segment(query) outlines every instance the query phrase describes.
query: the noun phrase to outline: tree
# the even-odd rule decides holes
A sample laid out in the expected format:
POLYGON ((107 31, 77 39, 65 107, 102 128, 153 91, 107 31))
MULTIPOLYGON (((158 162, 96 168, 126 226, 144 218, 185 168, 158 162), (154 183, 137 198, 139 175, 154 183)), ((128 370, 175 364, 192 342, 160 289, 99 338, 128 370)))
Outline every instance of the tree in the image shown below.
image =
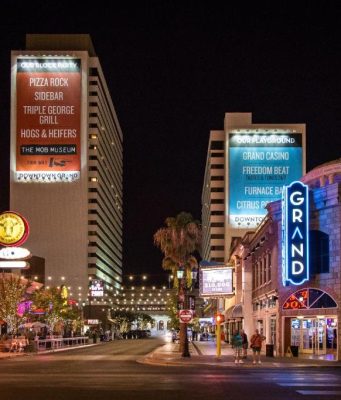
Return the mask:
POLYGON ((28 281, 10 273, 1 273, 0 278, 0 318, 7 323, 8 333, 14 334, 17 330, 22 317, 18 316, 18 306, 20 302, 24 299, 26 291, 30 285, 28 281))
POLYGON ((138 327, 143 330, 147 329, 148 325, 149 323, 151 327, 153 327, 155 323, 155 321, 149 314, 141 313, 142 314, 138 313, 136 315, 136 319, 138 327))
MULTIPOLYGON (((195 221, 190 213, 182 212, 175 217, 170 217, 165 220, 166 227, 160 228, 154 235, 154 244, 163 252, 164 256, 162 263, 162 267, 166 270, 170 270, 174 276, 175 287, 178 287, 177 272, 180 268, 184 268, 185 277, 182 281, 179 289, 179 293, 187 288, 192 286, 191 272, 193 268, 197 268, 198 264, 197 260, 194 256, 195 252, 200 253, 201 249, 202 235, 201 225, 196 219, 195 221)), ((187 345, 188 347, 187 336, 187 324, 180 324, 180 350, 184 355, 188 356, 187 345)))
POLYGON ((72 309, 68 306, 67 301, 63 295, 61 290, 55 287, 53 287, 48 289, 46 288, 41 289, 33 294, 33 304, 32 306, 33 314, 35 309, 39 309, 43 310, 44 314, 43 318, 49 327, 51 332, 53 333, 57 325, 63 325, 66 320, 71 319, 77 318, 72 309))
POLYGON ((198 266, 197 259, 192 255, 197 252, 200 253, 201 249, 202 233, 200 222, 194 219, 190 213, 182 212, 175 217, 170 217, 165 220, 166 227, 160 228, 154 235, 154 243, 164 254, 162 265, 163 269, 171 271, 174 277, 174 283, 177 288, 177 272, 180 267, 185 268, 186 283, 189 288, 191 285, 191 271, 193 268, 198 266))
POLYGON ((136 314, 132 312, 123 310, 121 311, 115 311, 111 313, 111 318, 114 322, 116 327, 119 329, 120 333, 127 333, 131 328, 132 323, 136 320, 136 314))

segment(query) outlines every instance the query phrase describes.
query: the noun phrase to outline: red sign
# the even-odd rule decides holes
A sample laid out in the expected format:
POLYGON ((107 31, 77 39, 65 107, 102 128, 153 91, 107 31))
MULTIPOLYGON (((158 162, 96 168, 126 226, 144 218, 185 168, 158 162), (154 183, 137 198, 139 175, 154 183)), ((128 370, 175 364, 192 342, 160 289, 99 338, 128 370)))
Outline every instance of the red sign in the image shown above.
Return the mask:
POLYGON ((180 310, 179 313, 179 318, 181 323, 188 323, 192 322, 193 316, 193 311, 191 310, 180 310))
POLYGON ((16 168, 17 180, 54 182, 55 181, 71 181, 79 178, 80 168, 80 146, 81 82, 80 59, 70 58, 41 57, 36 59, 30 58, 17 58, 16 95, 16 168))

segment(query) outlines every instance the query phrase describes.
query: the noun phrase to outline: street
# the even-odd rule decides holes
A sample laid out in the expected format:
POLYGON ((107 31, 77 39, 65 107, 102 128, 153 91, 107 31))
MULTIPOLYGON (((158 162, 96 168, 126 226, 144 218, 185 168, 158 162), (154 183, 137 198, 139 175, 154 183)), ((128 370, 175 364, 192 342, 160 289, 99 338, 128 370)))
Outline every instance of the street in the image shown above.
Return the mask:
POLYGON ((158 400, 223 398, 224 399, 269 399, 273 400, 282 399, 323 398, 338 399, 341 395, 341 368, 315 368, 267 369, 260 367, 246 369, 242 367, 223 368, 215 366, 204 366, 192 367, 146 365, 136 362, 140 357, 150 352, 164 342, 160 339, 122 340, 97 345, 91 347, 42 355, 31 355, 0 360, 0 370, 1 400, 25 399, 30 400, 64 400, 149 399, 158 400))

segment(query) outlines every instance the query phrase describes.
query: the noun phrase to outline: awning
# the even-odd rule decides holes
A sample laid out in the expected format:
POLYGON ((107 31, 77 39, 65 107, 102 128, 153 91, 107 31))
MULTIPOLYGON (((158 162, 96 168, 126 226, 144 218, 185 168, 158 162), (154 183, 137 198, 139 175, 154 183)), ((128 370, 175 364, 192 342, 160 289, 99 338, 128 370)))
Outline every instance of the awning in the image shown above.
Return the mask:
POLYGON ((243 318, 243 305, 240 303, 236 305, 231 307, 227 310, 225 312, 225 321, 229 320, 230 319, 243 318))

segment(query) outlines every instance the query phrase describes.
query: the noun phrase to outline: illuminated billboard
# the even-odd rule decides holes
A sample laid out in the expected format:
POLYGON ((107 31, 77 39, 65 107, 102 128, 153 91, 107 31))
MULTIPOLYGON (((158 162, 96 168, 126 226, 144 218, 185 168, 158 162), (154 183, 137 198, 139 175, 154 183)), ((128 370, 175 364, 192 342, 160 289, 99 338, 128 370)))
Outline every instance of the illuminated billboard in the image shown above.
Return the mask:
POLYGON ((98 280, 94 279, 96 280, 92 280, 90 284, 90 296, 93 297, 103 297, 104 295, 104 283, 102 280, 98 280))
POLYGON ((230 132, 228 141, 229 173, 229 196, 228 203, 229 225, 234 228, 244 229, 257 227, 267 213, 265 206, 270 202, 281 199, 283 187, 300 178, 303 174, 302 134, 290 132, 278 129, 264 132, 249 129, 246 133, 230 132))
POLYGON ((233 279, 232 268, 223 266, 225 267, 216 267, 200 268, 200 296, 213 297, 217 297, 226 295, 233 294, 233 279))
POLYGON ((28 57, 18 57, 16 63, 16 157, 15 180, 21 182, 70 182, 80 178, 80 138, 81 116, 81 62, 80 58, 64 57, 40 57, 36 58, 28 57))
POLYGON ((282 277, 283 285, 286 286, 287 284, 300 285, 309 279, 309 205, 308 186, 296 180, 284 188, 282 203, 282 277))

